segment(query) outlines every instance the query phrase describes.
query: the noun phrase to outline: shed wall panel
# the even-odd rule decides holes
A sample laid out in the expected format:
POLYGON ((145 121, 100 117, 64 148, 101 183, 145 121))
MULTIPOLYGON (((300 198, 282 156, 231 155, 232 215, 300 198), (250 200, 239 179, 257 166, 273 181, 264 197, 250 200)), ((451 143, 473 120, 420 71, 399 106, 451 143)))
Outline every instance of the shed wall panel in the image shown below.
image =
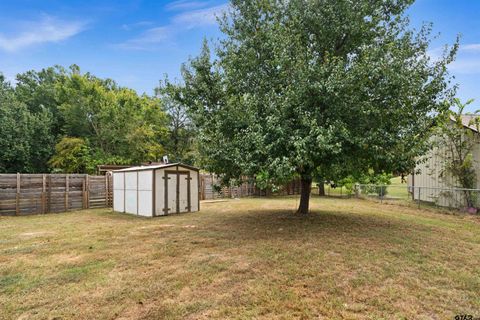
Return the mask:
POLYGON ((138 201, 137 196, 137 177, 138 173, 136 172, 125 172, 125 212, 127 213, 136 214, 138 213, 137 202, 138 201))
POLYGON ((152 195, 153 195, 151 190, 149 191, 139 191, 138 194, 138 215, 149 217, 152 217, 152 199, 153 199, 152 195))
POLYGON ((125 212, 124 203, 125 203, 124 196, 124 175, 123 171, 118 173, 113 173, 113 199, 114 197, 113 206, 113 210, 119 212, 125 212))
POLYGON ((137 214, 137 191, 135 190, 126 190, 125 193, 125 211, 126 213, 137 214))
POLYGON ((152 189, 152 183, 153 175, 153 171, 139 171, 138 174, 138 190, 149 191, 147 190, 151 191, 152 189))
POLYGON ((137 190, 137 172, 125 172, 125 186, 126 190, 137 190))
POLYGON ((124 174, 123 172, 119 172, 117 173, 113 173, 113 187, 114 191, 116 189, 123 190, 124 188, 124 174))
POLYGON ((123 212, 125 211, 124 204, 124 190, 115 189, 114 192, 113 196, 114 196, 113 206, 113 210, 119 212, 123 212))

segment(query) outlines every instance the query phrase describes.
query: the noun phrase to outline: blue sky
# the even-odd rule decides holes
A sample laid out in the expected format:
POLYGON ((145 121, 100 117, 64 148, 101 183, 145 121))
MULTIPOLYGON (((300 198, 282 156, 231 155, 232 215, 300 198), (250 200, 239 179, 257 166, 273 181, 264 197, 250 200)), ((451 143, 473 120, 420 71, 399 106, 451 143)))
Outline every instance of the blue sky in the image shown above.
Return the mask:
MULTIPOLYGON (((181 63, 198 54, 203 37, 214 39, 220 35, 215 20, 215 15, 225 9, 227 0, 181 0, 177 1, 107 0, 18 0, 14 1, 0 1, 0 71, 12 81, 17 73, 33 69, 39 69, 57 64, 66 66, 76 63, 85 71, 89 71, 98 76, 112 78, 121 85, 131 87, 142 93, 152 94, 160 79, 167 73, 171 79, 178 77, 181 63)), ((443 45, 453 43, 457 35, 461 34, 461 47, 457 60, 450 69, 460 87, 458 95, 461 99, 476 98, 474 105, 480 107, 480 0, 418 0, 409 10, 412 26, 419 27, 422 22, 433 22, 433 32, 441 34, 433 41, 430 51, 433 56, 438 55, 443 45)))

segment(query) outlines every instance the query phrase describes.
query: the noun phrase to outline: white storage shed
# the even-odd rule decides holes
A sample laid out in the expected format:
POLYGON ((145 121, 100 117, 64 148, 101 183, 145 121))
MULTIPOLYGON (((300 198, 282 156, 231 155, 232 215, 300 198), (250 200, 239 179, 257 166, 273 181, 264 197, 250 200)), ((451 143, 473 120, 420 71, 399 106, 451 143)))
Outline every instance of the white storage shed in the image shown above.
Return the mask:
POLYGON ((200 207, 199 198, 199 170, 191 166, 179 163, 135 167, 113 171, 113 210, 116 211, 148 217, 160 216, 177 213, 192 212, 199 211, 200 207))

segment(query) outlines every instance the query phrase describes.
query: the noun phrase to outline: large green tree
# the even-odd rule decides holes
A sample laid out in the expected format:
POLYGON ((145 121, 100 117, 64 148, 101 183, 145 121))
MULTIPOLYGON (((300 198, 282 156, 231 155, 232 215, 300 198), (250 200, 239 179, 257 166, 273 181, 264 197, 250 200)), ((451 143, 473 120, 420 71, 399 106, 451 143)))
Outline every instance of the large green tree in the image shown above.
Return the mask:
POLYGON ((73 65, 67 69, 57 66, 36 71, 32 70, 17 75, 14 87, 0 77, 0 171, 5 172, 45 172, 51 169, 68 172, 93 172, 97 164, 136 164, 161 158, 167 151, 169 118, 164 110, 160 99, 138 94, 133 90, 118 86, 112 79, 101 79, 89 73, 82 73, 77 65, 73 65), (69 163, 79 150, 84 156, 76 163, 69 163))
POLYGON ((58 98, 57 90, 67 78, 67 70, 60 66, 54 66, 36 71, 32 70, 16 75, 15 95, 17 99, 26 105, 30 112, 34 113, 38 113, 45 109, 49 111, 52 116, 52 123, 50 126, 51 133, 57 138, 63 134, 63 125, 64 121, 61 113, 57 110, 61 102, 58 98))
POLYGON ((229 11, 220 22, 224 37, 218 43, 215 61, 205 44, 200 55, 183 68, 184 85, 178 99, 188 106, 192 120, 199 131, 197 135, 206 168, 229 179, 242 175, 259 176, 276 181, 284 181, 294 176, 301 177, 303 190, 298 212, 308 213, 310 189, 313 177, 334 171, 336 176, 385 171, 405 172, 413 166, 415 157, 425 151, 424 135, 432 124, 434 117, 445 110, 443 102, 452 98, 455 87, 449 86, 449 78, 446 66, 453 60, 456 52, 456 44, 437 61, 432 61, 427 53, 430 41, 430 29, 427 25, 417 31, 411 30, 405 12, 413 0, 256 0, 248 1, 232 0, 229 11))
POLYGON ((30 111, 26 104, 21 101, 16 97, 14 88, 6 81, 0 73, 0 173, 31 172, 40 172, 46 170, 46 163, 52 152, 54 138, 50 130, 52 123, 52 117, 50 111, 43 107, 39 107, 35 112, 30 111))
POLYGON ((58 99, 61 103, 58 108, 64 120, 63 129, 66 136, 86 138, 90 143, 90 148, 97 154, 96 158, 107 160, 112 157, 121 157, 124 163, 137 163, 159 159, 164 153, 164 141, 167 134, 168 119, 158 99, 145 96, 139 96, 134 90, 120 87, 112 80, 98 78, 88 73, 82 74, 78 68, 73 68, 67 79, 58 85, 57 92, 58 99))

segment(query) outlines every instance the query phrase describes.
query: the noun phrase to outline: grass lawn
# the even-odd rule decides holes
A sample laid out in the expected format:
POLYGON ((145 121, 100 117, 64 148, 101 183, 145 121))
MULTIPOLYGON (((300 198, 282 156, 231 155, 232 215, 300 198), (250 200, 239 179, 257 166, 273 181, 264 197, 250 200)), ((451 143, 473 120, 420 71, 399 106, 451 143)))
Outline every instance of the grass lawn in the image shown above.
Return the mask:
MULTIPOLYGON (((411 196, 408 192, 408 187, 407 183, 402 183, 400 175, 391 179, 391 184, 387 186, 387 197, 397 199, 410 200, 411 196)), ((351 195, 355 192, 350 192, 344 187, 337 186, 336 188, 332 188, 329 183, 324 185, 325 191, 326 196, 346 196, 351 195)), ((317 195, 318 193, 318 188, 315 182, 312 188, 312 194, 317 195)), ((371 195, 377 196, 375 193, 371 195)))
POLYGON ((297 198, 249 199, 202 204, 202 212, 160 218, 148 219, 113 213, 109 210, 96 210, 25 217, 0 217, 0 319, 208 319, 217 318, 252 319, 330 318, 365 319, 452 319, 455 314, 468 313, 480 318, 480 221, 477 217, 445 215, 427 211, 354 199, 313 198, 312 203, 313 214, 306 218, 292 214, 297 202, 297 198))
POLYGON ((388 197, 392 197, 400 199, 407 200, 411 199, 411 195, 408 192, 408 184, 406 183, 402 183, 401 181, 401 177, 395 177, 391 179, 391 183, 392 184, 387 187, 388 197))

